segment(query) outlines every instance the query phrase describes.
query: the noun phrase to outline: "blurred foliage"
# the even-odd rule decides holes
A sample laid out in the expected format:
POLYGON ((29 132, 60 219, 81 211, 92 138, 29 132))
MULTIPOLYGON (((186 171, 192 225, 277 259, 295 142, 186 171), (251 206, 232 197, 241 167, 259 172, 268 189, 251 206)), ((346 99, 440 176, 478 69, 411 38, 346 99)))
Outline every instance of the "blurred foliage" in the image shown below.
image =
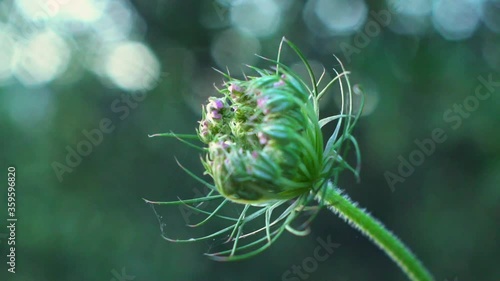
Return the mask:
MULTIPOLYGON (((367 107, 356 131, 363 157, 361 184, 348 175, 341 181, 348 194, 394 231, 416 253, 439 280, 500 280, 499 260, 500 180, 500 86, 500 3, 496 1, 407 1, 352 1, 189 1, 167 0, 139 1, 23 1, 0 2, 0 159, 4 176, 9 165, 17 167, 17 274, 8 276, 5 267, 7 244, 1 240, 1 280, 113 280, 122 269, 136 280, 281 280, 283 273, 313 254, 317 238, 330 236, 341 246, 309 276, 310 280, 346 281, 353 280, 405 280, 398 268, 369 241, 332 214, 325 212, 314 222, 310 236, 297 238, 287 233, 269 250, 255 258, 235 263, 216 263, 202 255, 211 243, 185 244, 169 243, 162 239, 155 214, 140 198, 164 201, 192 197, 201 186, 177 166, 174 158, 198 174, 202 172, 198 152, 172 139, 148 138, 148 134, 163 132, 193 133, 200 115, 200 105, 222 82, 222 77, 210 68, 228 69, 238 77, 247 62, 266 68, 267 63, 253 54, 274 58, 283 35, 296 43, 316 67, 319 74, 324 66, 330 79, 340 67, 331 54, 337 55, 352 73, 352 81, 363 86, 367 96, 367 107), (410 175, 391 189, 384 176, 387 171, 397 173, 401 155, 406 160, 418 147, 414 141, 430 138, 434 128, 442 128, 447 137, 410 175), (479 76, 497 82, 489 98, 479 101, 476 109, 465 112, 458 123, 454 105, 470 101, 480 83, 479 76), (66 160, 71 150, 83 149, 90 133, 100 129, 103 137, 75 167, 69 167, 66 160), (381 10, 392 14, 388 27, 379 25, 380 32, 360 45, 366 24, 381 10), (54 167, 55 161, 72 169, 58 175, 54 167), (106 118, 114 130, 102 133, 100 125, 106 118), (455 121, 448 120, 444 115, 451 109, 455 121), (345 47, 358 50, 346 57, 345 47)), ((183 227, 182 215, 177 208, 161 209, 168 229, 183 237, 192 235, 192 229, 183 227)), ((302 72, 293 53, 285 50, 283 61, 302 72)), ((323 107, 333 115, 339 108, 332 97, 323 107)), ((6 217, 6 192, 1 192, 2 222, 6 217)))

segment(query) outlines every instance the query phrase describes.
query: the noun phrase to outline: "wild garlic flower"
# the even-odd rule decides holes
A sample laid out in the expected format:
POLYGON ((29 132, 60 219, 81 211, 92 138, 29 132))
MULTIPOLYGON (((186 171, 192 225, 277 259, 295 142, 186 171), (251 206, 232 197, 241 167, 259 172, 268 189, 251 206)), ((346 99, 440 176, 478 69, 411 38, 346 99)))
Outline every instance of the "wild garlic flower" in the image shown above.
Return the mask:
POLYGON ((200 140, 204 145, 201 149, 203 153, 202 160, 206 173, 213 179, 213 185, 181 166, 186 172, 211 190, 207 195, 192 199, 167 202, 145 201, 153 205, 180 205, 207 216, 200 222, 191 226, 199 226, 217 217, 230 224, 211 234, 195 238, 183 239, 173 239, 165 234, 165 224, 160 222, 163 237, 169 241, 184 242, 211 240, 222 237, 229 249, 206 255, 218 260, 237 260, 257 254, 270 246, 286 230, 297 235, 307 235, 310 224, 321 208, 326 206, 370 238, 396 262, 412 280, 432 280, 431 276, 400 240, 385 229, 382 224, 358 207, 337 186, 340 173, 345 170, 353 172, 355 176, 359 177, 360 151, 352 131, 363 108, 354 109, 353 94, 361 95, 358 87, 351 87, 347 72, 339 60, 342 69, 323 89, 319 90, 318 86, 325 73, 317 81, 307 61, 294 44, 284 38, 279 49, 277 61, 267 60, 276 65, 271 71, 250 67, 258 76, 246 76, 243 81, 222 73, 226 79, 217 97, 210 97, 202 109, 202 116, 196 135, 179 135, 172 133, 152 135, 175 137, 191 145, 186 139, 193 138, 200 140), (279 61, 283 43, 287 44, 303 62, 309 74, 311 81, 307 83, 279 61), (341 95, 341 106, 339 115, 320 118, 319 101, 333 85, 337 85, 341 95), (324 145, 323 126, 331 122, 336 122, 335 128, 324 145), (354 167, 345 160, 350 147, 353 147, 357 161, 354 167), (236 214, 226 211, 229 202, 243 207, 236 214), (209 210, 203 207, 213 201, 221 202, 209 210))

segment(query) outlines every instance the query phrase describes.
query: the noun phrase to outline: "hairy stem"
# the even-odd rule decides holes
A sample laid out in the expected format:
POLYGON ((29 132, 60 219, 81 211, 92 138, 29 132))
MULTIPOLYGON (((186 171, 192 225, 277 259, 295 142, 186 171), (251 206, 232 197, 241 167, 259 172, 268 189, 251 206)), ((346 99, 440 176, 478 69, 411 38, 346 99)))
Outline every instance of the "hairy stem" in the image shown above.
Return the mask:
POLYGON ((432 276, 410 250, 397 237, 384 227, 382 223, 357 206, 357 203, 353 202, 337 188, 335 188, 331 182, 328 181, 326 191, 318 191, 317 200, 328 206, 331 211, 338 215, 355 228, 359 229, 362 233, 373 241, 379 247, 403 270, 410 280, 417 281, 431 281, 435 279, 432 276))

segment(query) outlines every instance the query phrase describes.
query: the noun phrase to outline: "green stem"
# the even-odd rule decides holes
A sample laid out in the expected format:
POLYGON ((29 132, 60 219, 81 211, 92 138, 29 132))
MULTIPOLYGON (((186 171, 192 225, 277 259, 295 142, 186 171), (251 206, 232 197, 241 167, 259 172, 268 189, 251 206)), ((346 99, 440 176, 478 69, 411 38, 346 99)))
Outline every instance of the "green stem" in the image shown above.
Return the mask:
POLYGON ((434 279, 412 252, 393 234, 383 226, 383 224, 359 207, 353 202, 337 188, 335 188, 331 182, 328 182, 326 190, 318 192, 318 200, 323 202, 336 214, 345 220, 355 228, 359 229, 362 233, 373 241, 402 269, 411 280, 416 281, 432 281, 434 279))

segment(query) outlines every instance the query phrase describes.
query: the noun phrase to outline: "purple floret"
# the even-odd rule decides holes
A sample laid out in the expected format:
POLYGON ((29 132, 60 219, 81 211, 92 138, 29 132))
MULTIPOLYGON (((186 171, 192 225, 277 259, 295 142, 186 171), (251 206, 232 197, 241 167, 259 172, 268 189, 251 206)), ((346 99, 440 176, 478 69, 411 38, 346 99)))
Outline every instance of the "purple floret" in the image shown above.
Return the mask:
POLYGON ((222 117, 222 116, 218 111, 214 110, 211 112, 211 117, 214 119, 221 119, 222 117))
POLYGON ((280 81, 273 84, 273 85, 275 88, 280 87, 285 85, 285 82, 282 80, 278 80, 280 81))
POLYGON ((241 87, 235 84, 231 84, 228 89, 229 89, 230 93, 238 92, 242 92, 242 91, 241 87))
POLYGON ((209 103, 208 108, 219 111, 220 110, 223 108, 224 108, 224 103, 219 99, 214 99, 216 100, 211 100, 209 103))

